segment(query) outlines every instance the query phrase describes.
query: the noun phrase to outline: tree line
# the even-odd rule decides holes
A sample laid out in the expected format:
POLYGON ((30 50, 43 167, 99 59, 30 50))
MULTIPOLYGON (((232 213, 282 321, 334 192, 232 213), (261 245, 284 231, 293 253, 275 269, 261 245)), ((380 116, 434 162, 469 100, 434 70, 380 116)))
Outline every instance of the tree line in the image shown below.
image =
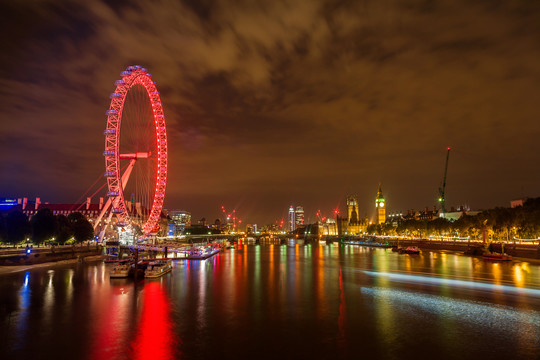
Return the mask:
POLYGON ((19 211, 10 211, 6 216, 0 215, 0 242, 8 244, 17 244, 28 241, 36 244, 49 242, 53 243, 64 244, 72 241, 78 243, 92 239, 94 234, 93 227, 83 214, 76 212, 72 213, 67 216, 63 215, 54 215, 50 209, 45 208, 40 210, 29 220, 27 215, 19 211))
POLYGON ((433 220, 424 220, 408 219, 400 221, 396 227, 390 221, 380 225, 369 225, 367 232, 371 234, 386 235, 407 235, 417 237, 442 236, 451 236, 468 237, 472 239, 482 239, 482 230, 485 225, 487 237, 497 240, 511 241, 515 238, 522 239, 536 239, 540 237, 540 198, 532 198, 526 200, 523 206, 511 208, 498 207, 482 211, 474 216, 463 214, 459 219, 452 221, 442 218, 437 218, 433 220))

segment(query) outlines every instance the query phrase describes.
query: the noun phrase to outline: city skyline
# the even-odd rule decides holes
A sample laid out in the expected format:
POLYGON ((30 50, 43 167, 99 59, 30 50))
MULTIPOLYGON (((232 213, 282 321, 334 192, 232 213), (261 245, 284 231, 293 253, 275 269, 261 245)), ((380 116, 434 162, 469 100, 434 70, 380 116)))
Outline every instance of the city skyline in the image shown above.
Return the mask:
POLYGON ((361 216, 375 214, 374 201, 378 183, 382 184, 389 212, 435 206, 442 180, 447 146, 451 147, 446 195, 447 207, 465 205, 477 209, 509 205, 511 199, 540 195, 540 175, 537 139, 540 133, 538 91, 540 80, 540 12, 537 4, 492 5, 467 2, 388 4, 337 4, 323 1, 261 2, 256 5, 187 1, 175 3, 115 2, 93 0, 80 4, 62 5, 8 1, 2 5, 1 108, 1 196, 36 198, 55 203, 74 203, 105 170, 102 156, 109 95, 125 66, 139 63, 150 70, 161 94, 169 139, 169 174, 164 208, 189 210, 195 218, 219 216, 222 204, 241 213, 244 223, 265 223, 286 218, 289 204, 302 204, 308 220, 318 209, 329 216, 336 207, 344 209, 347 196, 356 195, 361 216))

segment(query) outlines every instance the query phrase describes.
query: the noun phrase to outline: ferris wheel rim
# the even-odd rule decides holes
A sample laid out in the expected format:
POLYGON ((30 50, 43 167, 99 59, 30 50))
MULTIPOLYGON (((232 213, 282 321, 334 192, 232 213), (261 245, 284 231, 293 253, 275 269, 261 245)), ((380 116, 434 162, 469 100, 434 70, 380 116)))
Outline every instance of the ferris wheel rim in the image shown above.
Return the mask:
POLYGON ((105 132, 105 160, 108 191, 107 195, 112 198, 112 206, 111 210, 117 218, 117 224, 124 226, 133 222, 127 209, 122 182, 122 176, 120 166, 120 136, 123 110, 126 98, 130 90, 137 85, 143 86, 150 101, 154 123, 154 131, 156 136, 157 162, 155 178, 155 190, 150 211, 148 217, 142 226, 143 234, 147 235, 153 231, 159 221, 163 207, 167 176, 167 142, 165 118, 160 96, 155 83, 146 69, 138 65, 134 65, 121 72, 122 79, 115 81, 115 91, 110 95, 111 101, 109 108, 106 113, 107 117, 107 126, 105 132))

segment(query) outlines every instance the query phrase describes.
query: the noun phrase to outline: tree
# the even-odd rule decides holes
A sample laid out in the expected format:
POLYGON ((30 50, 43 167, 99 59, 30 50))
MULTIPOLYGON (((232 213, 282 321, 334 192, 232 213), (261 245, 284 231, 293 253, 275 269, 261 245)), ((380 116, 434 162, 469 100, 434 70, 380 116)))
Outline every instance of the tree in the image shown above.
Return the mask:
POLYGON ((7 214, 6 220, 7 238, 7 242, 14 244, 21 242, 31 234, 31 227, 28 218, 25 214, 20 211, 13 211, 7 214))
POLYGON ((79 212, 75 212, 68 215, 68 219, 72 226, 73 232, 73 236, 76 242, 81 242, 92 239, 94 235, 93 227, 83 214, 79 212))
POLYGON ((367 226, 366 232, 369 234, 373 235, 377 233, 378 233, 378 225, 376 224, 371 224, 367 226))
POLYGON ((43 208, 34 215, 30 221, 32 228, 32 239, 34 242, 41 243, 53 238, 55 236, 57 225, 57 221, 56 217, 51 210, 47 208, 43 208))
POLYGON ((388 235, 396 235, 396 229, 391 222, 384 222, 386 223, 382 224, 382 230, 383 234, 388 235))
POLYGON ((0 213, 0 242, 7 242, 7 233, 6 220, 4 216, 0 213))
POLYGON ((73 237, 74 234, 72 225, 68 218, 64 215, 57 215, 56 219, 57 223, 56 236, 55 236, 58 243, 63 244, 72 237, 73 237))
POLYGON ((428 231, 430 235, 435 235, 440 236, 444 234, 446 234, 450 231, 451 227, 450 221, 444 218, 439 217, 433 220, 429 221, 427 225, 428 231))

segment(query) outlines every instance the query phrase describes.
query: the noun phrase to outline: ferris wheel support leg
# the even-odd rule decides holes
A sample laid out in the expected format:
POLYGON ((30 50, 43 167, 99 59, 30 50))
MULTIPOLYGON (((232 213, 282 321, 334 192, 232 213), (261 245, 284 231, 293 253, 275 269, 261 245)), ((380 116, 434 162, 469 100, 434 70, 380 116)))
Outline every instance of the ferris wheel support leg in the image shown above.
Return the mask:
POLYGON ((113 214, 114 213, 110 212, 107 218, 107 220, 101 230, 99 234, 98 239, 97 241, 101 243, 105 234, 107 226, 110 222, 113 214))
MULTIPOLYGON (((122 176, 121 181, 122 190, 125 189, 126 185, 135 163, 137 159, 137 157, 131 159, 129 164, 126 170, 122 176)), ((95 231, 99 224, 100 224, 101 220, 105 214, 110 208, 113 201, 110 197, 108 199, 98 217, 95 222, 93 226, 95 231)), ((102 229, 99 234, 97 242, 102 242, 107 226, 110 222, 113 214, 111 210, 108 215, 107 219, 103 225, 102 229)), ((116 206, 119 198, 115 198, 116 206)))
POLYGON ((111 205, 112 201, 111 202, 111 198, 108 198, 107 202, 106 202, 101 211, 99 215, 96 219, 93 226, 94 227, 94 231, 96 230, 101 220, 111 205))
POLYGON ((132 158, 126 170, 122 176, 121 181, 123 191, 124 190, 135 163, 137 159, 138 158, 132 158))

